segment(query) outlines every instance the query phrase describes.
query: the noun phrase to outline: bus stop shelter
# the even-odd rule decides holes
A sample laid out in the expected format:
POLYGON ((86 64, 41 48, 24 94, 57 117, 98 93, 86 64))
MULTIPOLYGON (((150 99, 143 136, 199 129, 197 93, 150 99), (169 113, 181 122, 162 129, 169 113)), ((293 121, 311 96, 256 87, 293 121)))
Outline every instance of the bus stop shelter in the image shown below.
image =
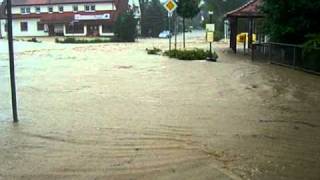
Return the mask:
POLYGON ((263 18, 264 16, 259 10, 259 9, 263 2, 262 0, 252 0, 240 7, 234 10, 229 12, 225 15, 229 22, 230 26, 230 47, 236 54, 237 50, 237 44, 238 24, 238 19, 243 18, 248 20, 249 22, 248 43, 248 47, 251 48, 252 42, 253 33, 256 29, 255 24, 255 20, 259 18, 263 18))

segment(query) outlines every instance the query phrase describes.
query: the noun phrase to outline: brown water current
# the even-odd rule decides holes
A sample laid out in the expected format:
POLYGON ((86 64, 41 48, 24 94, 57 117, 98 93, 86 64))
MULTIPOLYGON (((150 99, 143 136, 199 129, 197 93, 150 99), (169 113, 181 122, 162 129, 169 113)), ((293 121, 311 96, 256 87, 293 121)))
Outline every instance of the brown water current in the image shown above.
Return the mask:
MULTIPOLYGON (((228 45, 223 43, 213 44, 220 57, 217 63, 202 61, 180 61, 161 56, 147 55, 144 49, 154 47, 167 48, 167 40, 144 39, 134 43, 117 43, 78 45, 60 45, 46 40, 38 45, 30 43, 17 42, 16 66, 18 101, 20 123, 12 125, 11 120, 11 112, 9 78, 7 54, 0 51, 0 179, 147 179, 260 179, 320 179, 320 80, 319 76, 265 63, 251 62, 247 56, 231 54, 227 49, 228 45)), ((208 47, 201 37, 191 35, 186 47, 208 47)), ((0 45, 6 44, 2 39, 0 45)))

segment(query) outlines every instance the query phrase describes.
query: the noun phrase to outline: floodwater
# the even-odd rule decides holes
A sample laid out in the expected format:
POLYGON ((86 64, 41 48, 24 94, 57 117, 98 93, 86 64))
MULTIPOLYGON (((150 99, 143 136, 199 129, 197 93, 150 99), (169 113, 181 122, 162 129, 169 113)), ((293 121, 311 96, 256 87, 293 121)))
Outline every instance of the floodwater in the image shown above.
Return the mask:
MULTIPOLYGON (((16 67, 18 103, 20 124, 11 124, 11 113, 8 62, 4 39, 0 41, 0 179, 175 179, 311 179, 320 179, 320 77, 282 67, 261 63, 252 63, 247 56, 231 54, 227 49, 228 45, 221 43, 213 44, 220 57, 218 63, 202 61, 179 61, 161 56, 147 55, 144 49, 154 47, 167 48, 167 40, 142 39, 135 43, 116 43, 81 45, 60 45, 46 40, 41 43, 17 42, 16 67)), ((188 40, 187 47, 208 47, 197 34, 188 40)))

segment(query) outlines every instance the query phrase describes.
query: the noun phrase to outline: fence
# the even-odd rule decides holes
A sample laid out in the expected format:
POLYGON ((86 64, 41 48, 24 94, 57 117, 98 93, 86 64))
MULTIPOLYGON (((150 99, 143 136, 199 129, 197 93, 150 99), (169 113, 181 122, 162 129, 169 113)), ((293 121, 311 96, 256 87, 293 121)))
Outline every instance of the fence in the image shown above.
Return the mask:
POLYGON ((295 45, 291 44, 279 43, 267 42, 269 43, 260 43, 252 45, 252 61, 259 60, 264 60, 269 62, 275 64, 286 66, 297 69, 299 69, 320 75, 320 49, 315 48, 307 52, 304 51, 302 45, 295 45))

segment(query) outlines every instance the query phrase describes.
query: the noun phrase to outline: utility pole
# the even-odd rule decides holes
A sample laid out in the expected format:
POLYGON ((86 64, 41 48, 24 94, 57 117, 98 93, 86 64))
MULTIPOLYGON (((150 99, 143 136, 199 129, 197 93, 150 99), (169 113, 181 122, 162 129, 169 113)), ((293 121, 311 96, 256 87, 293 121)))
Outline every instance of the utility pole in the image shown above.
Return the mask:
POLYGON ((176 51, 177 48, 177 40, 178 26, 178 17, 176 13, 177 12, 173 12, 175 13, 175 24, 174 28, 175 32, 174 35, 175 33, 175 38, 174 47, 176 51))
POLYGON ((171 51, 171 39, 172 37, 171 28, 172 30, 171 25, 171 21, 173 13, 172 12, 168 12, 168 24, 169 28, 168 26, 169 32, 169 51, 171 51))
POLYGON ((16 123, 18 122, 17 104, 16 93, 15 74, 14 53, 13 43, 12 20, 12 7, 11 0, 7 0, 7 6, 6 4, 7 14, 7 18, 8 30, 7 35, 8 39, 9 55, 10 74, 11 90, 12 104, 13 122, 16 123))

